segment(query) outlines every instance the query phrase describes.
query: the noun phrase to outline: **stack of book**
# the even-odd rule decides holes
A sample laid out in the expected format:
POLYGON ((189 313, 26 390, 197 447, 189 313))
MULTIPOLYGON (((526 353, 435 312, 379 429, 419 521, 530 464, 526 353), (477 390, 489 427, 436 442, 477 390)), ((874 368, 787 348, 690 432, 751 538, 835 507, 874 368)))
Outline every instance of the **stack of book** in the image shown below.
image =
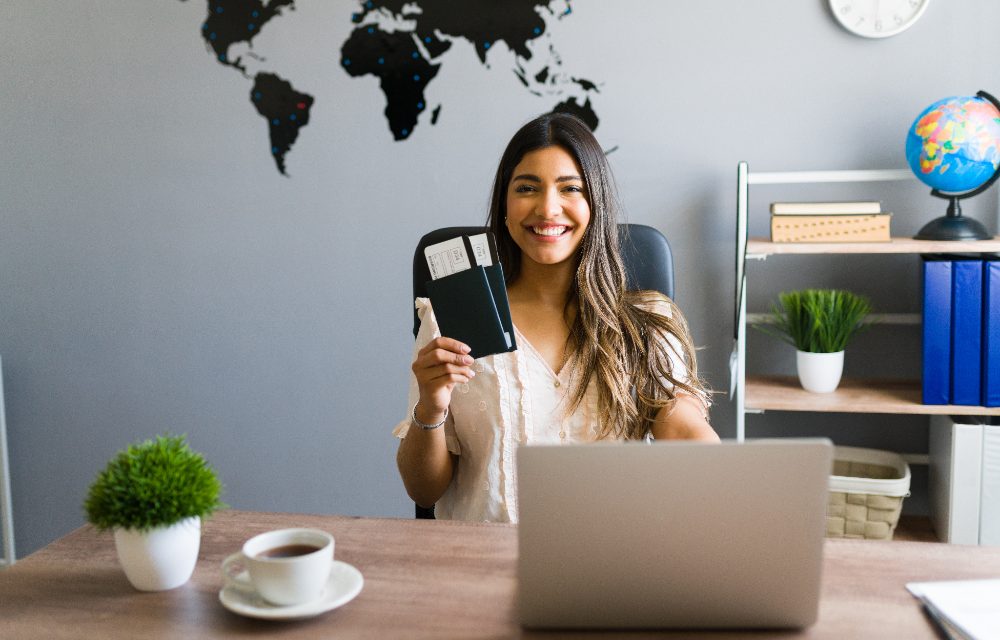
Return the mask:
POLYGON ((929 257, 923 262, 923 343, 922 388, 924 404, 944 404, 1000 407, 1000 257, 968 258, 929 257))
POLYGON ((888 242, 890 238, 890 227, 891 213, 882 213, 880 203, 876 201, 853 201, 849 202, 775 202, 771 204, 771 242, 888 242))

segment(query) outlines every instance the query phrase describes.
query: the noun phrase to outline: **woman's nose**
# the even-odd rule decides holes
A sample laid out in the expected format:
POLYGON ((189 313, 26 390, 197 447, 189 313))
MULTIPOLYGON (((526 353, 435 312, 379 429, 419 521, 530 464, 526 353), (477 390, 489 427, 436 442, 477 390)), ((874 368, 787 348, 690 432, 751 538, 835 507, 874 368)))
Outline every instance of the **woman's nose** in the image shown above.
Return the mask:
POLYGON ((538 214, 546 218, 556 216, 560 214, 562 209, 558 193, 552 190, 547 190, 542 193, 541 200, 538 207, 538 214))

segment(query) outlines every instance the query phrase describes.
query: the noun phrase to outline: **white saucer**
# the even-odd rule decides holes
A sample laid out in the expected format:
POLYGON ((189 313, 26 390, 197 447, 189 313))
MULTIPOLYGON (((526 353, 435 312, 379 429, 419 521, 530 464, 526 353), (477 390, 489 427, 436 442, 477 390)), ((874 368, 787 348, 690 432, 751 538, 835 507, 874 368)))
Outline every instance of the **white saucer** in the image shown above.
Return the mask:
POLYGON ((219 600, 225 608, 237 614, 260 619, 288 620, 312 617, 344 605, 357 596, 363 588, 364 580, 360 571, 351 565, 340 561, 334 561, 328 582, 321 597, 316 600, 301 604, 288 606, 280 606, 271 604, 261 598, 256 592, 231 586, 224 587, 219 593, 219 600))

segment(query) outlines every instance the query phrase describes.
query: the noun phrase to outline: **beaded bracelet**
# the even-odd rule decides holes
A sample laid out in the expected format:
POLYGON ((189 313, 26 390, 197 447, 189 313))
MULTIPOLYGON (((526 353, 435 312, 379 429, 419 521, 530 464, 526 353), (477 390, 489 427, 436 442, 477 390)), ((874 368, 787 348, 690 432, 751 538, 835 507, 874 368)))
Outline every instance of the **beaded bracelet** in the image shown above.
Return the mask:
POLYGON ((414 424, 424 430, 431 430, 436 429, 444 425, 448 415, 448 409, 446 408, 444 412, 444 416, 442 417, 441 421, 435 424, 425 424, 418 420, 416 416, 416 408, 418 403, 415 403, 411 412, 411 419, 414 424))

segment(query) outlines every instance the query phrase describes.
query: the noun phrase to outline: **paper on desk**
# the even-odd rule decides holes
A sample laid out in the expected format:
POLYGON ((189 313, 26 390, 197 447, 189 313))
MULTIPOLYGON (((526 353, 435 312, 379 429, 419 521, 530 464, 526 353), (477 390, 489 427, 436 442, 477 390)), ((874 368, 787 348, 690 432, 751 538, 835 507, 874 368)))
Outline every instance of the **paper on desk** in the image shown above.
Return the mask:
POLYGON ((930 608, 932 614, 944 618, 945 622, 955 627, 964 635, 975 640, 1000 640, 1000 579, 989 580, 945 581, 907 583, 907 589, 930 608))

